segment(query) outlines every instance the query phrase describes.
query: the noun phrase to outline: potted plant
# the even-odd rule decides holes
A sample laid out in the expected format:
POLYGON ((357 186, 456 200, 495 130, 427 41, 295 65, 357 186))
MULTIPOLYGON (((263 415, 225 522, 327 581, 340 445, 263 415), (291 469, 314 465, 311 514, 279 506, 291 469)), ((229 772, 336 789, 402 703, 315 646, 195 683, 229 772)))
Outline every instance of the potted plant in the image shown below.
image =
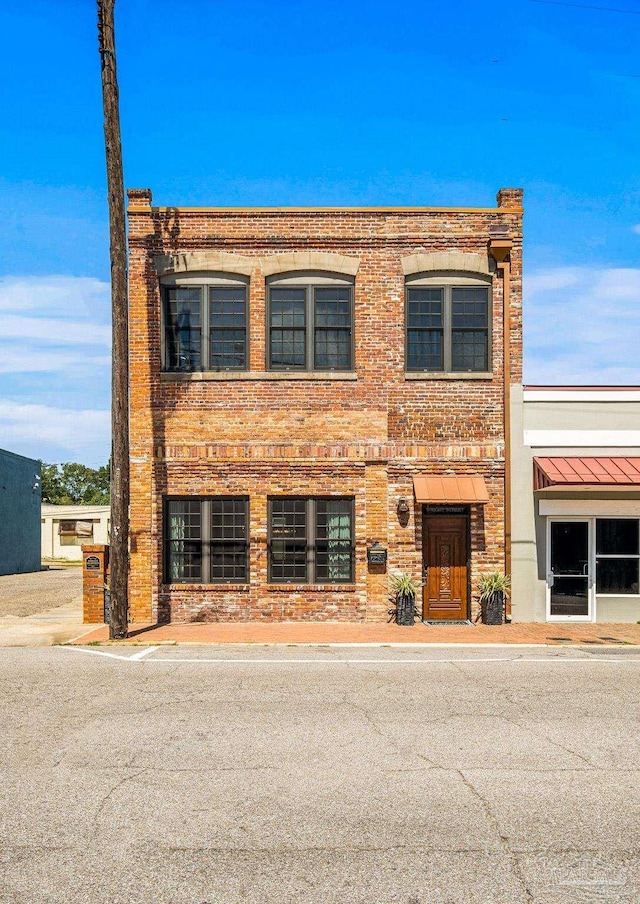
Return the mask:
POLYGON ((504 602, 510 595, 510 580, 509 576, 497 571, 480 576, 478 583, 479 597, 481 607, 482 623, 489 625, 499 625, 503 623, 504 602))
POLYGON ((415 619, 415 602, 417 591, 417 586, 412 576, 404 572, 400 572, 391 576, 391 584, 396 606, 395 610, 390 610, 395 615, 397 624, 404 626, 413 626, 415 619))

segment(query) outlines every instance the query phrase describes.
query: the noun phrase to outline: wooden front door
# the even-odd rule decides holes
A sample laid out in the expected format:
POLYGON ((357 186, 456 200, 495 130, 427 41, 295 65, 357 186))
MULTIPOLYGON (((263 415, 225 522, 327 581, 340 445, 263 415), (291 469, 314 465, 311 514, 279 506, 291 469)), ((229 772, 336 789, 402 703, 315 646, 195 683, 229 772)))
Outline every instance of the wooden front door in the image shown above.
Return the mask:
POLYGON ((468 518, 463 515, 424 516, 423 549, 424 580, 423 585, 423 619, 428 620, 459 620, 468 618, 468 518))

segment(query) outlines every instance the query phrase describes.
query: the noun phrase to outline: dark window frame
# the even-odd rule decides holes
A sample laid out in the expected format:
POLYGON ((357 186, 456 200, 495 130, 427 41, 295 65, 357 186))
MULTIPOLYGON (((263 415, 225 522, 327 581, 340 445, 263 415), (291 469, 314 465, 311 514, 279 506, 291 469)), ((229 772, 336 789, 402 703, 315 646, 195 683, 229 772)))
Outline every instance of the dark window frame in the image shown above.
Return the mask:
POLYGON ((631 517, 618 516, 614 517, 595 517, 594 541, 595 571, 596 594, 600 596, 628 596, 635 597, 640 595, 640 587, 634 591, 628 591, 620 590, 615 592, 601 589, 599 583, 599 563, 618 561, 635 562, 637 571, 637 577, 640 577, 640 519, 631 517), (635 523, 636 529, 636 542, 638 552, 604 553, 599 552, 599 522, 607 521, 623 521, 635 523))
POLYGON ((312 275, 302 275, 299 279, 280 274, 267 280, 266 289, 267 300, 266 307, 266 354, 267 370, 274 372, 293 372, 352 373, 355 369, 355 307, 354 303, 355 289, 354 281, 340 274, 335 275, 319 271, 316 278, 312 275), (305 361, 304 365, 281 365, 272 363, 272 330, 277 328, 272 326, 272 291, 285 289, 304 290, 305 295, 304 306, 305 314, 304 337, 305 361), (349 360, 346 367, 326 367, 316 365, 316 333, 326 329, 317 326, 317 291, 338 289, 349 292, 349 327, 334 327, 336 331, 348 333, 348 350, 349 360))
POLYGON ((250 339, 249 292, 249 280, 242 278, 217 279, 204 277, 200 280, 180 279, 170 282, 164 281, 161 286, 161 369, 163 373, 228 372, 245 372, 249 370, 250 339), (242 365, 230 365, 218 367, 212 366, 211 343, 213 329, 230 331, 236 328, 216 326, 211 315, 212 290, 230 290, 244 290, 244 329, 238 330, 244 332, 244 359, 242 365), (191 290, 199 292, 200 329, 200 367, 169 367, 169 340, 170 327, 169 306, 170 302, 169 293, 175 290, 191 290))
MULTIPOLYGON (((267 502, 268 583, 307 586, 328 584, 337 586, 353 584, 355 577, 355 496, 269 496, 267 502), (305 520, 304 555, 305 577, 301 579, 274 575, 273 542, 283 538, 274 537, 273 521, 274 505, 287 503, 294 507, 296 503, 304 506, 305 520), (328 556, 328 542, 326 538, 318 539, 318 530, 319 516, 322 506, 332 502, 348 503, 348 511, 350 522, 350 536, 348 541, 342 541, 342 546, 348 543, 349 567, 349 576, 344 578, 332 578, 327 575, 319 577, 317 572, 326 567, 328 572, 330 565, 321 565, 318 561, 318 552, 324 553, 326 543, 328 556)), ((294 537, 290 542, 302 547, 301 538, 294 537)), ((296 567, 290 563, 288 567, 296 567)))
POLYGON ((453 277, 441 277, 414 277, 405 279, 405 372, 413 374, 418 373, 442 374, 492 373, 492 283, 490 279, 463 277, 458 281, 453 277), (485 289, 487 304, 486 315, 486 327, 476 329, 472 328, 453 326, 454 291, 460 289, 485 289), (466 332, 483 332, 485 336, 486 367, 461 370, 453 367, 453 334, 466 332), (409 357, 410 334, 429 330, 442 333, 442 367, 435 368, 410 366, 409 357), (440 292, 442 310, 440 327, 413 327, 409 326, 411 294, 414 290, 434 290, 440 292))
MULTIPOLYGON (((164 496, 163 501, 163 526, 162 530, 163 550, 163 583, 173 586, 188 584, 221 585, 245 585, 250 583, 250 564, 249 560, 250 542, 250 512, 249 497, 244 495, 221 495, 212 496, 164 496), (244 506, 244 576, 236 578, 212 577, 213 568, 212 559, 212 550, 216 547, 240 545, 241 541, 236 536, 217 540, 212 538, 212 507, 214 502, 241 502, 244 506), (200 536, 198 540, 190 540, 193 544, 200 543, 200 578, 172 579, 171 574, 172 557, 171 552, 171 544, 177 541, 169 536, 171 503, 180 503, 199 504, 200 536)), ((239 567, 235 559, 233 567, 239 567)))

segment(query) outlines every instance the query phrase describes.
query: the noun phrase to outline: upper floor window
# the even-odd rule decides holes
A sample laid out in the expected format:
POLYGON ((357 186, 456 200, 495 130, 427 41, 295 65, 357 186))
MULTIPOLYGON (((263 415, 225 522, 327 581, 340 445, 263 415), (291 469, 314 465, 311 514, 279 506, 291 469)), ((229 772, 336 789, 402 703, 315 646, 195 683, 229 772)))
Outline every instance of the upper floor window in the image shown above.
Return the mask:
POLYGON ((427 277, 407 280, 406 292, 406 371, 457 372, 486 372, 490 370, 490 280, 450 274, 434 274, 427 277))
POLYGON ((353 370, 353 282, 347 278, 320 273, 299 273, 293 276, 275 278, 268 282, 268 365, 271 370, 348 371, 353 370))
POLYGON ((248 324, 247 307, 248 283, 243 277, 218 277, 211 274, 188 274, 190 275, 163 279, 163 369, 167 371, 201 371, 246 370, 248 366, 248 324))

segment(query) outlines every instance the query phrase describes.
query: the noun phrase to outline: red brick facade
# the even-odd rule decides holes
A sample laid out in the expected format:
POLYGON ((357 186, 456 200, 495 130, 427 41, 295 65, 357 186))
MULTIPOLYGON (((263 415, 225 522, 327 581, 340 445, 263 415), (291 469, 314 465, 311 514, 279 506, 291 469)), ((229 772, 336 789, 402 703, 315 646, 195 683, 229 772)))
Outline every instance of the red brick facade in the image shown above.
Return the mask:
POLYGON ((259 619, 324 620, 387 620, 389 571, 408 570, 422 584, 422 506, 414 501, 412 478, 416 474, 469 473, 483 475, 491 497, 488 505, 471 505, 470 584, 474 588, 479 573, 504 568, 504 469, 503 278, 488 250, 492 235, 507 236, 513 243, 510 256, 510 383, 521 383, 521 191, 503 189, 492 209, 197 209, 152 207, 149 190, 129 191, 131 400, 131 555, 130 610, 132 620, 206 621, 259 619), (491 277, 492 303, 490 373, 464 376, 405 373, 405 278, 425 268, 442 273, 474 259, 491 277), (353 278, 355 365, 352 373, 286 373, 266 370, 266 275, 324 270, 353 278), (161 373, 161 275, 192 271, 242 275, 249 280, 249 371, 187 374, 161 373), (352 585, 285 585, 268 583, 267 501, 270 496, 332 496, 353 496, 355 511, 355 571, 352 585), (243 585, 165 584, 163 573, 163 496, 248 495, 250 508, 249 582, 243 585), (367 546, 376 541, 388 549, 388 568, 367 564, 367 546), (396 513, 400 497, 411 502, 408 522, 396 513))

